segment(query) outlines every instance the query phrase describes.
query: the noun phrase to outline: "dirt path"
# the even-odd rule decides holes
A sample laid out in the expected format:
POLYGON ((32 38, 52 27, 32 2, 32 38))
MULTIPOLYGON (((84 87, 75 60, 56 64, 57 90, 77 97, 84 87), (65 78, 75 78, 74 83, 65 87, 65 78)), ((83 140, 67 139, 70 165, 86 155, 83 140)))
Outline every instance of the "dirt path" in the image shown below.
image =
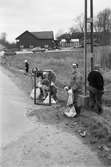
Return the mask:
POLYGON ((21 90, 19 90, 17 86, 13 83, 9 77, 7 76, 0 70, 0 76, 1 80, 0 85, 0 113, 1 117, 0 126, 0 130, 1 134, 0 139, 0 145, 5 145, 16 139, 17 137, 23 134, 24 134, 24 132, 32 128, 32 124, 31 123, 24 115, 24 114, 27 110, 28 99, 21 90), (26 102, 27 100, 27 104, 26 102))
POLYGON ((3 148, 1 166, 4 167, 56 167, 103 167, 99 160, 98 159, 95 153, 90 150, 86 145, 82 144, 81 140, 76 137, 75 134, 71 134, 66 132, 64 132, 60 129, 52 125, 47 125, 40 122, 36 122, 35 126, 37 127, 33 130, 24 134, 24 136, 18 139, 18 140, 3 148))

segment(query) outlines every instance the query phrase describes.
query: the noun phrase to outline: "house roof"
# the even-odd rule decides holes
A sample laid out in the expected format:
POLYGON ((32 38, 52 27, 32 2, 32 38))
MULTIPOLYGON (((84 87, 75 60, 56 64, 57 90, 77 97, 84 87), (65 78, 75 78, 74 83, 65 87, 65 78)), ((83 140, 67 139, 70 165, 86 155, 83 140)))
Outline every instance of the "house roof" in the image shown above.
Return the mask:
POLYGON ((15 39, 17 40, 18 39, 22 36, 23 36, 24 33, 29 33, 35 37, 35 38, 40 39, 54 39, 53 31, 47 31, 33 32, 26 31, 20 35, 15 39))
POLYGON ((4 45, 0 44, 0 51, 5 49, 6 47, 4 45))
POLYGON ((54 38, 53 33, 53 31, 42 31, 40 32, 29 32, 31 33, 36 37, 39 39, 53 39, 54 38))

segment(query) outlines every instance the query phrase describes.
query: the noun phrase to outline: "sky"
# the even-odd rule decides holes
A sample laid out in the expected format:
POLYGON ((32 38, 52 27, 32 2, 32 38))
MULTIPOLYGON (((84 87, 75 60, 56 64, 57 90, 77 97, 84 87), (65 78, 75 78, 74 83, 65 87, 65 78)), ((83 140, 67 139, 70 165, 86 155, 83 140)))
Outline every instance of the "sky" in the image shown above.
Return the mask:
MULTIPOLYGON (((6 32, 7 36, 7 40, 11 42, 14 42, 16 37, 23 33, 23 32, 27 30, 31 32, 44 31, 53 31, 55 37, 57 33, 66 32, 70 29, 69 28, 73 26, 75 18, 83 13, 84 13, 84 1, 86 0, 0 0, 0 22, 1 20, 0 27, 0 35, 2 32, 6 32)), ((106 8, 110 8, 111 10, 111 0, 93 0, 93 9, 94 15, 95 15, 102 10, 106 8)), ((88 13, 89 11, 89 4, 90 0, 88 0, 88 13)))

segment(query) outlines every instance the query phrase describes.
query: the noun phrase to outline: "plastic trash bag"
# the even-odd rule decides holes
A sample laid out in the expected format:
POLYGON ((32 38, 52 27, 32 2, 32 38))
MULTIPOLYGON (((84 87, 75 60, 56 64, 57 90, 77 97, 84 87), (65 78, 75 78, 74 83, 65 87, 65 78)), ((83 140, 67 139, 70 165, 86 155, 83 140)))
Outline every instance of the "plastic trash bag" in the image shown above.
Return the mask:
MULTIPOLYGON (((39 99, 41 93, 40 88, 36 88, 36 99, 39 99)), ((33 88, 30 94, 30 96, 33 100, 34 98, 34 88, 33 88)))
MULTIPOLYGON (((49 104, 49 93, 48 95, 44 101, 42 102, 45 104, 49 104)), ((51 104, 56 104, 56 102, 51 96, 51 104)))
POLYGON ((68 91, 68 95, 67 106, 69 106, 73 104, 73 93, 72 89, 69 89, 68 91))
POLYGON ((73 104, 73 97, 74 99, 73 95, 73 91, 74 90, 70 89, 67 91, 68 95, 67 106, 65 112, 64 110, 64 115, 68 117, 75 117, 77 114, 75 108, 73 104))
POLYGON ((64 115, 66 115, 68 117, 75 117, 77 115, 74 105, 70 107, 67 107, 67 108, 64 113, 64 115))

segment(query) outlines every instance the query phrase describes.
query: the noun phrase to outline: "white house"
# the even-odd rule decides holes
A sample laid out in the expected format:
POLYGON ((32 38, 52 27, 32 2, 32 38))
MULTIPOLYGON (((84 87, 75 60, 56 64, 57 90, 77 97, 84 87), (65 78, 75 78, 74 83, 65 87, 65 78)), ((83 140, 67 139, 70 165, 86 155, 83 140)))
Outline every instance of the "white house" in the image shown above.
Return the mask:
POLYGON ((77 48, 78 48, 80 44, 79 43, 79 39, 71 39, 70 42, 72 47, 77 48))
POLYGON ((66 39, 61 39, 60 43, 61 47, 65 47, 66 45, 66 39))

